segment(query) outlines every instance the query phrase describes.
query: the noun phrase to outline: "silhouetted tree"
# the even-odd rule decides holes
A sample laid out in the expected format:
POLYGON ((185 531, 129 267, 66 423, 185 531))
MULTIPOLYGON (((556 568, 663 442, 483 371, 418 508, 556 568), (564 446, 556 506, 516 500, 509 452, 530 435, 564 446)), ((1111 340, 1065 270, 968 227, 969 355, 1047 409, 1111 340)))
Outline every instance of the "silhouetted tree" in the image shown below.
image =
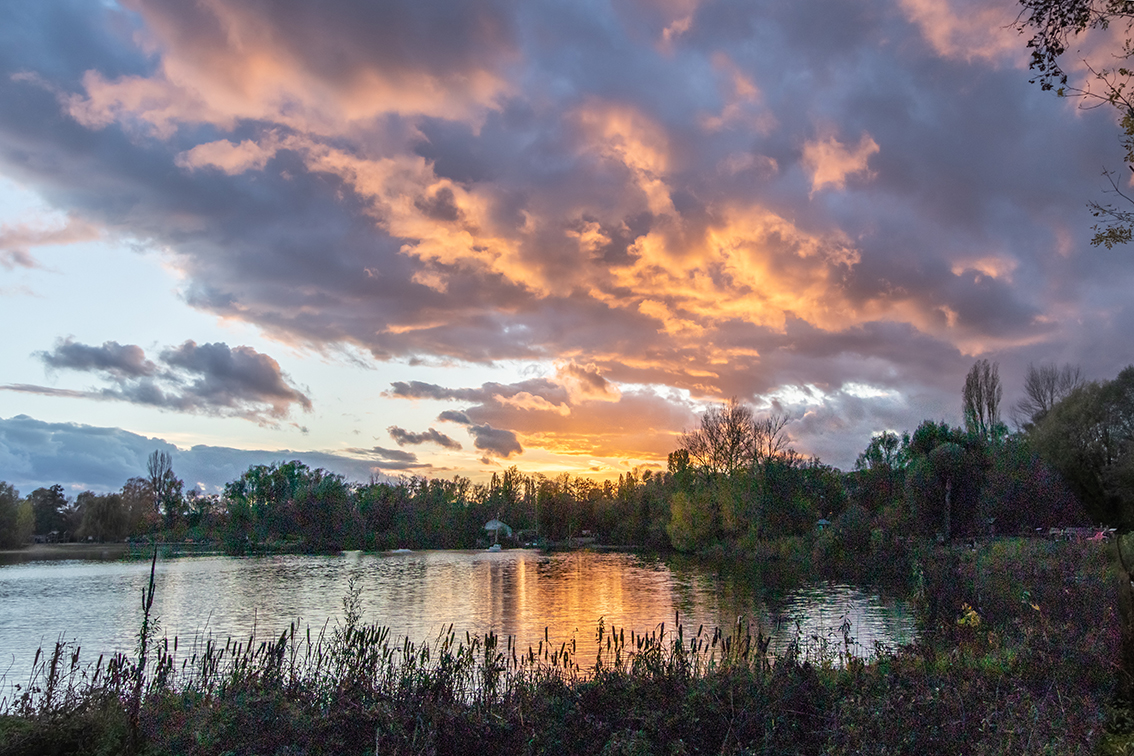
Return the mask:
POLYGON ((38 535, 47 535, 54 531, 62 534, 69 529, 65 512, 68 500, 61 485, 56 484, 50 487, 42 487, 35 490, 28 497, 34 512, 34 532, 38 535))
POLYGON ((1002 396, 1002 388, 998 373, 998 363, 990 363, 987 359, 978 359, 967 374, 962 393, 963 405, 963 414, 966 430, 989 443, 996 444, 1006 433, 1006 429, 1000 418, 1000 404, 1002 396))
POLYGON ((741 403, 734 397, 726 404, 713 405, 702 415, 698 429, 683 433, 681 437, 681 447, 687 451, 690 459, 697 468, 708 474, 728 474, 751 465, 756 455, 756 440, 754 430, 754 418, 751 408, 741 403))
POLYGON ((1013 419, 1020 428, 1028 429, 1040 421, 1055 405, 1083 383, 1079 368, 1066 364, 1060 367, 1052 363, 1038 366, 1028 364, 1024 385, 1025 396, 1017 402, 1012 411, 1013 419))
POLYGON ((154 511, 164 516, 166 527, 174 527, 183 520, 183 481, 176 476, 172 469, 172 456, 167 452, 156 450, 149 457, 147 463, 148 480, 153 501, 154 511))

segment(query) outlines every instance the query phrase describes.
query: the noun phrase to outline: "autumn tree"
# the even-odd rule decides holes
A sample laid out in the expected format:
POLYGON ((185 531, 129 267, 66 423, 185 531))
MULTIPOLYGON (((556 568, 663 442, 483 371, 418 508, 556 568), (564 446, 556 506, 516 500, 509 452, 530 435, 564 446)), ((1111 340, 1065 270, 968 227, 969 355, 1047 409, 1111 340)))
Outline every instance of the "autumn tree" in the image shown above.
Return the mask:
POLYGON ((703 488, 688 492, 679 491, 674 494, 670 502, 670 518, 666 526, 666 532, 673 547, 679 551, 690 552, 707 547, 716 536, 718 525, 718 505, 711 490, 703 488))
POLYGON ((131 535, 139 535, 152 532, 158 529, 161 523, 160 513, 154 508, 154 497, 148 480, 140 475, 127 480, 120 493, 127 522, 127 533, 131 535))

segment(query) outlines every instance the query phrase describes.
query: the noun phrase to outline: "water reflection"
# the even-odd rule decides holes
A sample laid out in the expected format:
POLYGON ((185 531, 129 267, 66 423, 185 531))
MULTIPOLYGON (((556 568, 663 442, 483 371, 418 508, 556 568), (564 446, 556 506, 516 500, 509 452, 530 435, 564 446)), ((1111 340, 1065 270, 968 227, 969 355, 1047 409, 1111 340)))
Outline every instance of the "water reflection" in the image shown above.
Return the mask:
MULTIPOLYGON (((843 644, 842 625, 846 622, 858 656, 872 652, 875 640, 889 646, 914 640, 915 620, 904 601, 848 586, 816 585, 771 596, 747 574, 716 571, 690 561, 668 561, 628 555, 579 552, 546 554, 526 549, 498 552, 444 551, 373 555, 354 553, 335 556, 203 557, 158 561, 156 610, 162 632, 186 642, 210 634, 216 637, 276 636, 297 618, 314 631, 340 620, 350 580, 361 589, 363 620, 389 626, 393 638, 429 641, 451 626, 459 635, 489 632, 516 637, 518 648, 537 647, 545 635, 556 645, 575 642, 580 665, 590 664, 597 652, 594 635, 600 616, 607 625, 641 633, 664 627, 672 633, 676 612, 688 638, 700 627, 733 629, 738 619, 772 632, 772 652, 780 653, 799 633, 806 644, 812 637, 843 644)), ((139 599, 148 576, 149 562, 31 562, 0 567, 0 670, 10 682, 23 681, 36 648, 60 637, 82 641, 84 657, 133 649, 140 616, 139 599)))

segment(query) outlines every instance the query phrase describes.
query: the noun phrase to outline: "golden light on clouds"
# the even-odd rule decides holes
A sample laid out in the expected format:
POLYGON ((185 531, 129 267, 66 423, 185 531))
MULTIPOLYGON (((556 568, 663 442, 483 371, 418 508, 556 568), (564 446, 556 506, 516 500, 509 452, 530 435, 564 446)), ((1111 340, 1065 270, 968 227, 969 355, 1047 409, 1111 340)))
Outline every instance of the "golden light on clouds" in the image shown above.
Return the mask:
POLYGON ((880 151, 880 147, 869 134, 863 134, 856 146, 851 147, 841 142, 833 135, 828 135, 814 141, 806 142, 803 147, 803 164, 811 172, 811 184, 812 194, 827 186, 840 190, 844 189, 849 176, 860 174, 867 178, 871 176, 867 166, 869 158, 880 151))
POLYGON ((950 271, 957 276, 963 275, 968 271, 975 271, 982 275, 997 279, 1011 280, 1012 273, 1016 270, 1019 264, 1017 260, 1001 256, 990 255, 977 258, 957 260, 950 271))
POLYGON ((1007 56, 1014 57, 1019 61, 1026 59, 1026 52, 1015 27, 1018 10, 1011 4, 982 2, 978 0, 899 0, 900 9, 916 25, 938 54, 968 60, 976 58, 994 60, 1007 56))
POLYGON ((273 139, 265 139, 263 144, 246 139, 238 144, 223 140, 200 144, 190 150, 179 154, 175 159, 175 166, 192 170, 207 167, 216 168, 229 175, 235 175, 250 170, 262 170, 268 162, 277 153, 277 145, 273 139))
MULTIPOLYGON (((431 0, 323 3, 147 0, 67 5, 75 23, 56 29, 54 0, 5 14, 12 67, 0 84, 0 166, 59 210, 57 222, 5 218, 0 229, 0 272, 37 276, 52 246, 87 240, 153 246, 176 274, 176 306, 189 312, 179 344, 216 325, 256 337, 257 353, 287 345, 279 369, 311 374, 312 435, 262 441, 279 449, 319 438, 320 448, 354 447, 396 422, 401 434, 387 470, 492 470, 504 464, 623 468, 623 461, 658 463, 707 402, 730 398, 788 408, 803 451, 843 454, 879 429, 916 427, 915 405, 949 409, 973 353, 1002 359, 1004 374, 1053 355, 1098 354, 1090 321, 1106 308, 1106 327, 1123 334, 1126 270, 1116 258, 1087 255, 1082 205, 1099 191, 1098 169, 1116 149, 1114 121, 1049 97, 1020 77, 1028 55, 1009 6, 984 0, 808 1, 754 5, 695 0, 623 0, 595 5, 431 0), (373 370, 364 377, 327 379, 340 351, 373 370), (331 411, 340 401, 367 407, 367 412, 331 411)), ((151 344, 158 338, 112 307, 56 325, 46 345, 82 322, 89 343, 151 344)), ((1086 56, 1114 40, 1110 29, 1085 41, 1086 56)))

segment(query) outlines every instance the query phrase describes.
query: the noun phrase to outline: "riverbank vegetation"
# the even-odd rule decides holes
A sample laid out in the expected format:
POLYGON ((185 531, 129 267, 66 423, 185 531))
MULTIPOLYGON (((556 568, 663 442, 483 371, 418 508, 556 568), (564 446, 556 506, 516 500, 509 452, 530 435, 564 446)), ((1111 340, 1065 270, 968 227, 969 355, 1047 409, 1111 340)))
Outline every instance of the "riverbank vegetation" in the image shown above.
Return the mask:
POLYGON ((74 645, 60 644, 39 656, 33 678, 0 699, 0 754, 455 754, 486 747, 499 754, 615 754, 950 753, 1118 753, 1125 720, 1112 705, 1118 681, 1119 639, 1111 544, 1010 539, 977 547, 932 546, 918 557, 915 596, 923 620, 920 640, 913 646, 856 658, 852 639, 798 638, 779 659, 771 657, 761 628, 745 626, 683 634, 663 625, 641 635, 598 623, 598 658, 579 658, 568 641, 517 649, 509 638, 445 634, 420 646, 362 621, 358 589, 347 591, 341 621, 321 631, 291 626, 278 637, 187 641, 160 638, 160 618, 151 616, 144 597, 137 650, 87 665, 74 645))
POLYGON ((484 544, 486 520, 504 519, 522 540, 642 546, 749 564, 773 581, 823 578, 892 583, 912 595, 923 625, 916 645, 867 660, 839 654, 838 644, 807 648, 808 639, 776 661, 768 657, 759 631, 642 637, 607 632, 608 652, 601 660, 578 660, 567 646, 517 650, 505 639, 444 637, 426 648, 391 639, 346 607, 344 624, 328 636, 291 630, 280 637, 190 649, 164 639, 149 651, 84 666, 71 646, 48 650, 31 681, 3 700, 0 739, 10 753, 117 752, 126 747, 152 753, 458 753, 471 742, 491 742, 499 753, 894 753, 1123 752, 1134 662, 1134 600, 1123 532, 1134 522, 1134 367, 1108 382, 1086 383, 1072 367, 1032 367, 1013 433, 1000 418, 1001 389, 995 366, 978 360, 962 388, 963 428, 928 419, 910 433, 882 432, 872 438, 849 473, 800 456, 790 446, 786 419, 733 402, 711 408, 660 470, 630 471, 615 481, 525 475, 512 467, 482 486, 465 479, 350 482, 294 461, 250 468, 220 494, 184 493, 167 456, 153 455, 148 477, 131 479, 120 492, 67 499, 60 488, 39 489, 24 499, 9 486, 0 487, 0 521, 19 524, 1 532, 98 540, 125 537, 206 542, 235 554, 259 551, 471 547, 484 544), (1084 538, 1067 542, 1033 537, 1054 529, 1084 538))
POLYGON ((1028 373, 1025 398, 1013 411, 1018 430, 1010 433, 1000 414, 1001 389, 995 365, 980 360, 972 369, 962 392, 964 427, 927 419, 911 432, 882 431, 871 439, 847 473, 797 453, 790 445, 790 424, 784 416, 759 413, 735 400, 710 408, 670 455, 665 469, 637 469, 605 482, 565 474, 552 478, 508 468, 481 485, 466 479, 374 479, 361 484, 293 460, 251 467, 217 494, 184 489, 168 455, 154 452, 146 475, 130 479, 118 492, 67 497, 61 487, 40 488, 23 497, 9 485, 0 483, 0 547, 18 546, 31 540, 205 542, 232 553, 285 550, 319 552, 345 549, 470 548, 485 544, 484 523, 497 517, 516 533, 512 544, 586 542, 716 555, 756 553, 776 539, 805 539, 817 568, 830 570, 863 563, 863 556, 884 553, 886 563, 910 541, 1027 534, 1072 526, 1130 527, 1133 497, 1134 367, 1108 382, 1085 383, 1071 367, 1033 366, 1028 373))

